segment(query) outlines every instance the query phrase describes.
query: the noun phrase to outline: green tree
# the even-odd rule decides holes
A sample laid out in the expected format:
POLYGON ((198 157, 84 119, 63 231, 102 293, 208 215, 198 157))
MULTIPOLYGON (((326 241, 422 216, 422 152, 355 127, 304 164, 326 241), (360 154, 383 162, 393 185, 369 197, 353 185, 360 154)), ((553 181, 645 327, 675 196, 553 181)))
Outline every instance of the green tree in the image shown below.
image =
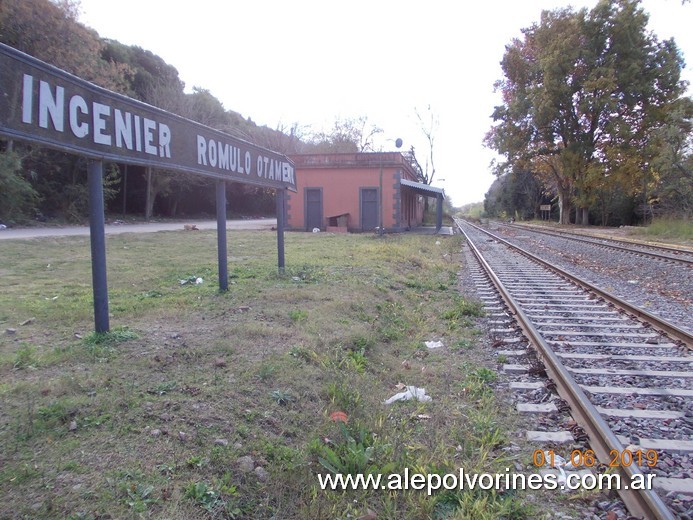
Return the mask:
POLYGON ((571 204, 577 204, 579 221, 587 223, 587 208, 596 201, 599 182, 604 177, 617 174, 628 190, 638 185, 652 157, 648 145, 654 133, 665 124, 667 109, 685 92, 685 84, 679 80, 683 61, 673 39, 661 42, 647 30, 648 15, 640 8, 638 0, 601 0, 592 11, 565 9, 542 12, 541 22, 523 30, 524 37, 513 41, 507 48, 502 63, 504 78, 495 84, 503 96, 503 104, 495 108, 493 115, 494 124, 485 139, 485 144, 506 158, 497 165, 497 175, 519 166, 534 171, 559 195, 560 223, 568 223, 571 204))
POLYGON ((661 210, 668 215, 683 218, 691 218, 693 214, 693 100, 686 98, 679 102, 670 113, 666 125, 658 130, 655 143, 658 152, 651 164, 652 177, 651 190, 653 201, 657 203, 661 210))
MULTIPOLYGON (((118 63, 101 59, 101 55, 106 46, 97 33, 78 22, 78 2, 67 0, 53 2, 46 0, 1 0, 0 5, 0 41, 87 80, 109 89, 121 92, 127 92, 131 70, 127 63, 118 63)), ((40 210, 45 213, 57 214, 70 220, 79 220, 85 215, 87 207, 85 161, 62 152, 12 142, 12 147, 21 155, 21 161, 17 158, 18 172, 4 179, 9 179, 18 197, 16 204, 2 204, 6 211, 11 211, 10 218, 25 218, 40 201, 40 210)), ((117 169, 112 166, 108 168, 106 197, 113 196, 112 184, 118 175, 117 169)))
POLYGON ((101 54, 106 45, 94 30, 88 28, 77 21, 79 9, 79 2, 68 0, 53 2, 46 0, 1 0, 0 5, 0 41, 6 44, 87 80, 109 89, 121 92, 127 88, 127 78, 130 73, 129 67, 125 64, 102 60, 101 54))
POLYGON ((0 152, 0 220, 7 222, 21 220, 32 217, 41 198, 28 180, 23 177, 22 172, 21 158, 15 151, 0 152))
POLYGON ((545 195, 543 186, 531 171, 517 169, 496 179, 485 196, 484 206, 487 215, 505 218, 513 217, 522 220, 526 220, 539 217, 539 207, 545 195))

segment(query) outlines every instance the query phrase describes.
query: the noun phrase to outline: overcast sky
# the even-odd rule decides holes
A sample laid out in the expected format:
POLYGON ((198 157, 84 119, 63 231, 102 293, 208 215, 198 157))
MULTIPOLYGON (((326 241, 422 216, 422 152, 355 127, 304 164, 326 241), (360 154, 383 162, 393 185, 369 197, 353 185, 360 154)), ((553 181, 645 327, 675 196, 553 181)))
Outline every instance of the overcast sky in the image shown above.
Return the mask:
MULTIPOLYGON (((456 206, 481 200, 494 179, 488 168, 494 154, 480 143, 491 124, 490 115, 498 101, 492 85, 503 76, 499 65, 507 43, 521 35, 520 30, 538 21, 542 10, 569 6, 593 8, 597 0, 487 0, 470 4, 446 0, 415 1, 357 0, 338 2, 303 0, 284 1, 154 0, 81 0, 81 21, 103 36, 152 51, 177 69, 188 91, 194 86, 207 89, 229 109, 273 128, 298 123, 310 132, 330 128, 335 119, 365 117, 383 130, 381 146, 390 151, 396 138, 403 138, 405 150, 413 145, 423 167, 428 149, 415 113, 426 114, 429 105, 440 121, 434 136, 435 185, 443 187, 456 206)), ((646 0, 641 4, 650 15, 650 28, 660 40, 674 37, 687 62, 683 77, 693 81, 693 3, 682 4, 681 0, 646 0)))

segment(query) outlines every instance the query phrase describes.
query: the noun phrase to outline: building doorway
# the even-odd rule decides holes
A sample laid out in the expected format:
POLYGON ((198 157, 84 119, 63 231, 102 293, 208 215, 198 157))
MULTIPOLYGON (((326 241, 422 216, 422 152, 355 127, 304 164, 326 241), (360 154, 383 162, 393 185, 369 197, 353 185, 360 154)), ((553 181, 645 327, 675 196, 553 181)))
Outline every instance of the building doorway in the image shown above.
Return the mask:
POLYGON ((323 230, 323 211, 322 188, 306 188, 305 192, 306 210, 306 230, 310 231, 316 228, 323 230))
POLYGON ((374 231, 379 225, 379 218, 378 211, 379 207, 378 192, 378 188, 361 188, 360 193, 360 199, 361 213, 360 217, 362 231, 374 231))

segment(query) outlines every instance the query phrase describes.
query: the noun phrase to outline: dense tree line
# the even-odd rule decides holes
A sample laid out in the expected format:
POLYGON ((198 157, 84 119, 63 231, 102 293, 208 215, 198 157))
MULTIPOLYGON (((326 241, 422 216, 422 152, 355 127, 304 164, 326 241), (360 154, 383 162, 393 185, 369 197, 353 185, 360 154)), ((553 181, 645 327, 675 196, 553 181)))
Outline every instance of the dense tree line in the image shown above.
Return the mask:
MULTIPOLYGON (((0 41, 26 53, 103 87, 169 111, 266 148, 285 154, 316 151, 356 152, 372 149, 372 139, 380 130, 363 118, 337 121, 331 131, 312 134, 298 124, 274 129, 257 124, 226 107, 207 90, 198 87, 187 93, 176 68, 148 50, 104 38, 78 21, 79 3, 73 0, 1 0, 0 5, 0 41)), ((87 212, 86 160, 70 154, 5 140, 0 142, 0 221, 12 224, 34 219, 53 218, 72 221, 81 221, 87 212)), ((107 211, 112 214, 160 215, 165 216, 201 215, 214 213, 214 182, 204 177, 176 172, 108 163, 104 183, 107 211)), ((270 214, 274 212, 274 190, 227 182, 227 197, 230 212, 238 214, 270 214)))
POLYGON ((486 194, 486 209, 492 214, 518 215, 524 218, 536 215, 539 203, 555 200, 560 223, 630 224, 634 219, 645 219, 656 213, 689 218, 693 215, 693 101, 685 95, 687 84, 680 79, 683 57, 673 40, 660 41, 647 28, 648 17, 637 0, 601 0, 591 11, 566 9, 542 12, 541 21, 523 30, 523 37, 515 39, 507 47, 501 63, 505 77, 496 84, 504 102, 493 111, 494 123, 484 141, 505 159, 494 166, 499 179, 486 194))

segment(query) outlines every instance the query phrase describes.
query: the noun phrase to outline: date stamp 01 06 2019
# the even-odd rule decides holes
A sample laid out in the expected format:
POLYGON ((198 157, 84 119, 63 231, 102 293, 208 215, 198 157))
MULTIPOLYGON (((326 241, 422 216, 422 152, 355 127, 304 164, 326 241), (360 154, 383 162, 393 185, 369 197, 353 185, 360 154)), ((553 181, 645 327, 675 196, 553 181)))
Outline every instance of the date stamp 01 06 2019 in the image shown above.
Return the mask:
MULTIPOLYGON (((584 467, 591 468, 600 465, 593 450, 572 450, 568 458, 564 460, 552 450, 542 450, 538 449, 533 452, 532 461, 535 467, 555 467, 558 465, 569 464, 575 468, 584 467)), ((628 467, 635 463, 636 465, 641 466, 645 465, 651 468, 656 467, 658 460, 658 456, 657 451, 652 449, 644 450, 639 449, 635 450, 626 449, 622 451, 611 450, 609 454, 609 462, 606 466, 610 468, 621 467, 628 467)))

